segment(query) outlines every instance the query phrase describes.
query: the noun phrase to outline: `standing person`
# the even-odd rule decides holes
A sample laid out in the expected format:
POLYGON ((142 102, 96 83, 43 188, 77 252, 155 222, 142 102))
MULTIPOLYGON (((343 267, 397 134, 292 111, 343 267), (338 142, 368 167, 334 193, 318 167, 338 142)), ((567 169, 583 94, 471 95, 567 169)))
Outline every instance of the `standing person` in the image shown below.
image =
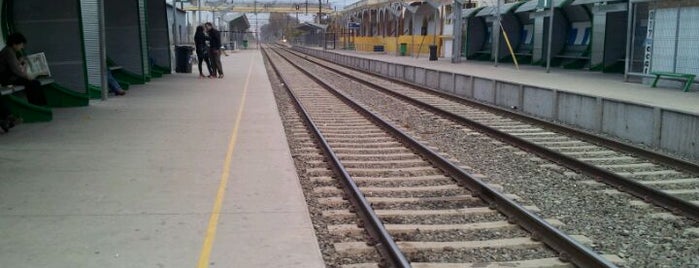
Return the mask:
POLYGON ((203 26, 198 26, 194 37, 198 61, 198 65, 200 76, 200 78, 204 78, 202 67, 202 62, 205 62, 209 73, 209 78, 214 78, 216 74, 212 67, 209 56, 209 48, 206 42, 210 39, 206 36, 205 31, 203 26))
POLYGON ((20 33, 11 33, 7 39, 7 45, 0 52, 0 82, 4 85, 20 85, 24 86, 28 101, 32 104, 42 106, 47 106, 47 102, 41 87, 41 83, 28 75, 24 69, 18 58, 18 54, 23 50, 25 45, 27 42, 26 38, 20 33))
POLYGON ((205 26, 209 35, 210 41, 210 58, 214 66, 214 68, 218 73, 218 78, 223 78, 224 76, 222 68, 221 59, 220 61, 221 53, 221 36, 220 32, 213 27, 212 23, 208 22, 205 25, 205 26))

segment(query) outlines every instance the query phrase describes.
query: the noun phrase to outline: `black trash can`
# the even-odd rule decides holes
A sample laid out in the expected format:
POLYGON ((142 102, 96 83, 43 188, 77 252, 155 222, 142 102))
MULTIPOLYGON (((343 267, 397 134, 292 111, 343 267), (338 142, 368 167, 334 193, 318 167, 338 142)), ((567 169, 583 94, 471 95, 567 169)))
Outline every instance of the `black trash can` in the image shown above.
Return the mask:
POLYGON ((437 46, 435 45, 430 45, 429 48, 429 60, 432 61, 436 61, 438 59, 437 56, 437 46))
POLYGON ((190 46, 176 46, 176 73, 192 73, 192 66, 190 61, 192 53, 194 50, 194 48, 190 46))

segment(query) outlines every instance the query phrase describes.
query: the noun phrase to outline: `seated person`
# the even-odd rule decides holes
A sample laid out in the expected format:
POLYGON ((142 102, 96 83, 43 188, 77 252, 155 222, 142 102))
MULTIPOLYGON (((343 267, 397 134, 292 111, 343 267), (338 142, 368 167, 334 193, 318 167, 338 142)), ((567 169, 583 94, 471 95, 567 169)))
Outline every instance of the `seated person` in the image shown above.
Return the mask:
POLYGON ((19 60, 17 55, 22 51, 27 41, 25 37, 19 33, 11 33, 7 39, 7 46, 0 51, 0 83, 4 85, 19 85, 24 86, 28 101, 32 104, 41 106, 45 106, 48 104, 41 88, 41 83, 37 80, 26 73, 26 66, 19 60))
POLYGON ((126 91, 121 88, 121 86, 115 78, 112 73, 111 70, 107 70, 108 78, 108 82, 109 92, 111 92, 118 96, 126 95, 126 91))

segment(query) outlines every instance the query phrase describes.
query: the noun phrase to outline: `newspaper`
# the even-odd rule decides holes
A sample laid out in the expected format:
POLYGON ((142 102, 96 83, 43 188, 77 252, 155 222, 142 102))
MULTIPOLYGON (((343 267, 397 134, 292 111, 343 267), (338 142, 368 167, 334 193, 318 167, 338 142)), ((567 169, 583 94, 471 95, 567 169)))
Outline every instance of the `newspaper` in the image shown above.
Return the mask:
POLYGON ((30 78, 34 79, 40 77, 46 76, 50 77, 51 75, 47 61, 44 52, 38 53, 25 56, 26 66, 26 73, 30 78))

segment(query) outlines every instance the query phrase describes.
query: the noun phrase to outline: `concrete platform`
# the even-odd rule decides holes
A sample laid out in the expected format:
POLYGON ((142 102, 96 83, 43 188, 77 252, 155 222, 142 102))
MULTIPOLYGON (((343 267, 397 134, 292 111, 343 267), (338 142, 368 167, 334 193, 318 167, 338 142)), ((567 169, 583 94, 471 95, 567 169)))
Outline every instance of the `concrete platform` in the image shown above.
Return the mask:
POLYGON ((94 101, 90 107, 55 110, 53 123, 25 124, 0 137, 0 267, 325 267, 304 200, 260 53, 255 50, 234 53, 223 59, 226 79, 199 80, 196 74, 174 74, 131 89, 126 96, 113 98, 106 102, 94 101))
POLYGON ((512 63, 500 63, 498 67, 494 67, 494 62, 479 61, 462 59, 462 63, 452 64, 448 58, 440 58, 436 61, 429 61, 427 55, 421 55, 417 59, 413 56, 399 56, 388 54, 382 54, 350 51, 346 50, 328 50, 336 53, 389 62, 409 65, 481 77, 537 86, 547 88, 554 88, 558 90, 602 97, 629 101, 667 109, 676 110, 699 114, 699 91, 683 92, 681 88, 650 88, 650 86, 632 82, 625 82, 623 74, 611 74, 578 70, 574 70, 552 67, 550 73, 546 73, 544 67, 523 64, 518 71, 512 63))

